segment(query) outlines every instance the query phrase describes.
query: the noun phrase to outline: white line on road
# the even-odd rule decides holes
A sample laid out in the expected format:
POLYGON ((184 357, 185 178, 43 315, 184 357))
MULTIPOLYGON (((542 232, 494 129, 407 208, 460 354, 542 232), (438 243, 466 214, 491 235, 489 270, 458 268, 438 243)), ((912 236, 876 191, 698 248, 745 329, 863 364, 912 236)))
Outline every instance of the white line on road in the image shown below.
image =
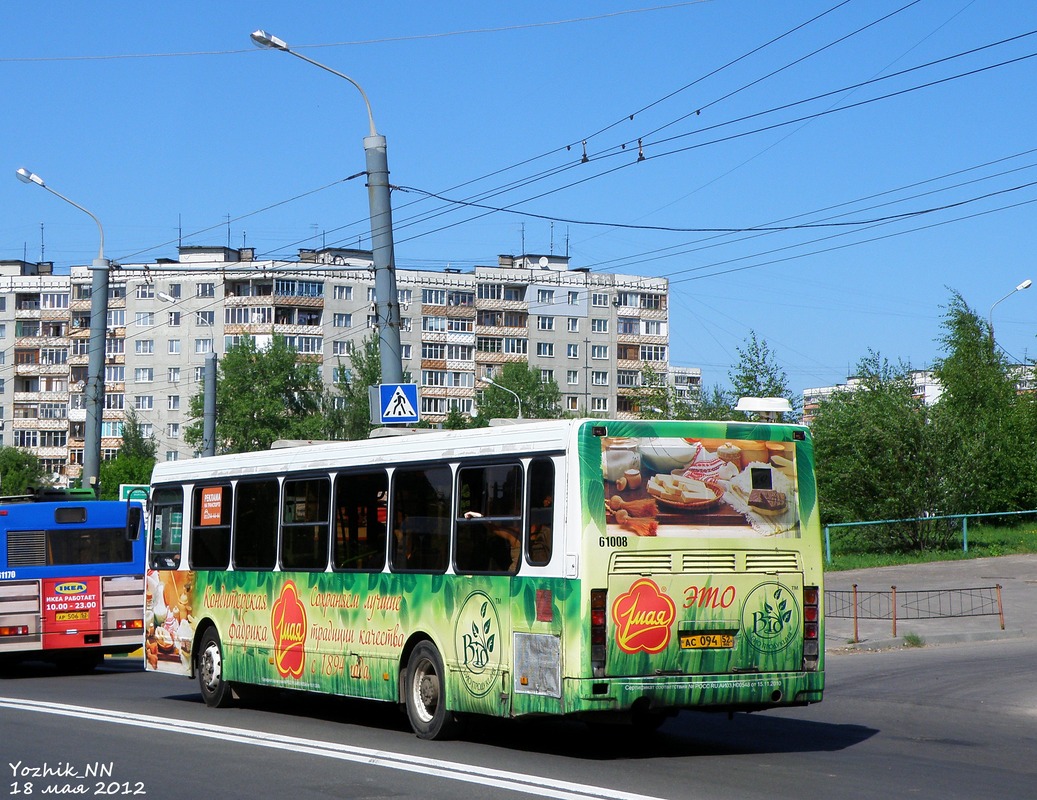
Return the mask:
POLYGON ((328 742, 204 723, 64 704, 0 697, 0 707, 166 731, 312 755, 438 777, 562 800, 662 800, 650 796, 472 765, 328 742))

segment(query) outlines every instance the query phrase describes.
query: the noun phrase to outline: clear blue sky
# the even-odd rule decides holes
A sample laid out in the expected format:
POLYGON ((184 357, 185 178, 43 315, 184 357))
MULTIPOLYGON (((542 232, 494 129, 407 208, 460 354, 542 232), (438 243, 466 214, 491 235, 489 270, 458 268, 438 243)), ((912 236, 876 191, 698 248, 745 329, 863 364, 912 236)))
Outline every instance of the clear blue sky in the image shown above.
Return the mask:
MULTIPOLYGON (((5 100, 0 151, 0 258, 54 261, 59 272, 96 256, 98 232, 88 217, 13 175, 24 166, 97 215, 105 226, 106 256, 130 263, 175 256, 176 242, 255 247, 260 257, 293 255, 299 247, 369 246, 366 190, 360 178, 367 123, 361 99, 349 84, 284 53, 253 48, 248 33, 263 27, 302 53, 356 79, 370 96, 378 129, 388 139, 398 267, 436 269, 494 263, 500 253, 569 253, 574 267, 671 278, 671 361, 702 368, 705 385, 724 384, 751 329, 770 345, 794 390, 840 382, 869 349, 922 368, 938 356, 941 312, 954 289, 981 315, 1025 278, 1036 278, 1037 142, 1037 4, 1029 0, 778 0, 478 2, 28 2, 8 0, 1 5, 0 95, 5 100), (489 210, 431 198, 421 192, 520 213, 489 210)), ((999 344, 1019 360, 1037 353, 1037 286, 999 304, 993 318, 999 344)))

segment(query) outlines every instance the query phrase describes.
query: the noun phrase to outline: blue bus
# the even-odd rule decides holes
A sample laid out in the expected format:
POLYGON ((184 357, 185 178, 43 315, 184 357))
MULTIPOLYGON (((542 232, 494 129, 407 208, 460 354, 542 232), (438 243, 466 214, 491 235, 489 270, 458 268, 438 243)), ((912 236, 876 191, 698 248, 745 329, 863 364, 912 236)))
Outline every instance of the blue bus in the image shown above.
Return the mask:
POLYGON ((130 653, 142 647, 146 544, 142 535, 143 516, 141 503, 93 500, 91 495, 70 492, 60 495, 52 493, 0 499, 0 662, 46 660, 90 671, 109 653, 130 653))

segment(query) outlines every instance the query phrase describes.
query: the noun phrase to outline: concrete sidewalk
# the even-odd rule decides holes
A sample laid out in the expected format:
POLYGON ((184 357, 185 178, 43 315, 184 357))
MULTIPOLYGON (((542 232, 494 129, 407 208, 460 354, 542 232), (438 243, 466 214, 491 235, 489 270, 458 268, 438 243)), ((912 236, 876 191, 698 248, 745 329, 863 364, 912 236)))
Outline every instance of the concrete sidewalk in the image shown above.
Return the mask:
POLYGON ((826 651, 831 653, 867 649, 883 649, 903 646, 905 636, 919 637, 926 645, 1003 638, 1037 637, 1037 555, 1021 555, 825 573, 825 588, 829 591, 851 591, 855 583, 859 592, 889 592, 894 585, 898 592, 971 589, 1000 585, 1005 624, 1005 631, 1001 630, 999 616, 956 617, 932 619, 898 619, 896 639, 892 634, 892 620, 858 620, 858 641, 854 642, 853 619, 826 618, 826 651))

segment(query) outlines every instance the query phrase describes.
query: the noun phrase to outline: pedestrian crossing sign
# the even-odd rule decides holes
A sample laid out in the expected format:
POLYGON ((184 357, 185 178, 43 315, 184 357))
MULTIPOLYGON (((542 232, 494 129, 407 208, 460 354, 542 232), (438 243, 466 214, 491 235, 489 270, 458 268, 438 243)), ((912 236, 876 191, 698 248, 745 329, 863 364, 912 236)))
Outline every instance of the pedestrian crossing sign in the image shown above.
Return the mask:
POLYGON ((379 420, 380 424, 404 423, 409 424, 419 422, 418 403, 418 385, 410 382, 401 384, 380 384, 378 395, 379 420))

